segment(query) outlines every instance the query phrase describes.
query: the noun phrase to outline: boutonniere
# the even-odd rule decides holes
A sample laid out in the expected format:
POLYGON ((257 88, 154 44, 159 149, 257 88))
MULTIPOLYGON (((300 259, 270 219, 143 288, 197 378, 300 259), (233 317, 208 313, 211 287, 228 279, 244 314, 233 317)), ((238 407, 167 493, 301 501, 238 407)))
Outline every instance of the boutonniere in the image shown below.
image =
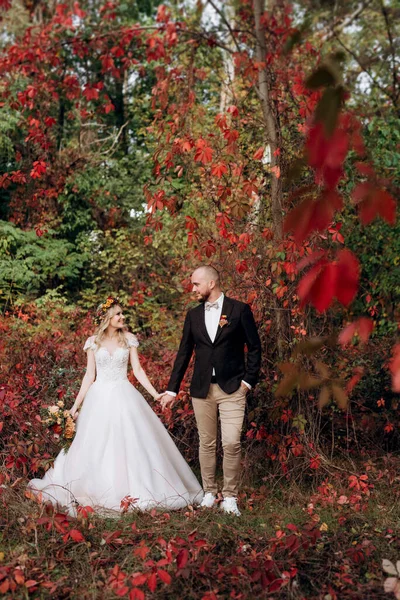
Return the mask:
POLYGON ((221 315, 221 317, 219 321, 219 325, 221 328, 225 326, 225 325, 229 325, 229 323, 227 319, 227 315, 221 315))

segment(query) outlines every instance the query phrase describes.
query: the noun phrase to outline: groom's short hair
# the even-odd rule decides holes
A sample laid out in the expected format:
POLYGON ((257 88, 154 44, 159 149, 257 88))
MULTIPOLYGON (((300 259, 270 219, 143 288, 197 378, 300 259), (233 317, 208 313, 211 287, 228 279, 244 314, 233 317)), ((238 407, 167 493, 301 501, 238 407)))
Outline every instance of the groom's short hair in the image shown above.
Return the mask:
POLYGON ((196 270, 200 269, 205 271, 210 280, 213 280, 217 286, 220 286, 221 281, 219 272, 213 266, 209 265, 202 265, 196 269, 196 270))

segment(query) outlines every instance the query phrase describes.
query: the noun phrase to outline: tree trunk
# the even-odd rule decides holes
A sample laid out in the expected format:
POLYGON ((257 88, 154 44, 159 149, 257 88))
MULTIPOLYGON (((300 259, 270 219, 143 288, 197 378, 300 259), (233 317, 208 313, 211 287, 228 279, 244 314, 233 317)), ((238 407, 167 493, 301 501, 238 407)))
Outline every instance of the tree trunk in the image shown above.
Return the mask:
MULTIPOLYGON (((253 8, 255 24, 256 45, 255 50, 257 62, 265 65, 259 69, 257 92, 263 117, 265 136, 265 145, 270 147, 271 181, 270 185, 272 226, 275 240, 277 245, 282 238, 283 230, 283 193, 280 175, 280 155, 276 152, 280 147, 281 137, 278 116, 270 96, 271 74, 266 64, 267 46, 266 31, 261 19, 265 9, 265 0, 253 0, 253 8)), ((275 297, 275 301, 273 309, 275 313, 275 323, 277 338, 277 346, 278 354, 282 358, 287 350, 289 337, 289 331, 287 313, 279 299, 275 297)), ((262 220, 266 209, 260 204, 260 216, 262 220)))
MULTIPOLYGON (((221 85, 220 106, 220 112, 224 113, 233 100, 233 86, 235 75, 235 68, 232 54, 235 49, 235 44, 233 39, 231 36, 227 45, 231 52, 226 52, 223 54, 224 70, 224 78, 221 85)), ((230 4, 225 5, 225 11, 226 19, 232 28, 233 28, 235 20, 235 8, 230 4)))
MULTIPOLYGON (((265 143, 271 148, 271 168, 280 167, 280 157, 275 154, 280 145, 280 132, 276 113, 270 98, 270 73, 265 63, 267 52, 266 31, 261 22, 261 17, 265 10, 265 0, 253 0, 253 6, 255 22, 256 46, 256 58, 258 63, 262 63, 266 66, 259 70, 257 91, 263 116, 265 127, 265 143)), ((271 182, 271 207, 274 236, 278 241, 282 236, 283 217, 282 204, 282 189, 280 177, 276 176, 276 171, 272 171, 271 182)))

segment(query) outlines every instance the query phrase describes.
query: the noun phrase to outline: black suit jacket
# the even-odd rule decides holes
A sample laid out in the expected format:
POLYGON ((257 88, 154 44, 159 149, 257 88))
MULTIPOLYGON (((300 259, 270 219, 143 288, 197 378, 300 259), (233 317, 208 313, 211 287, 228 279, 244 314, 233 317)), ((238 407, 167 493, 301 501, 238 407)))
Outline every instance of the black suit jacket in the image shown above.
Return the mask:
POLYGON ((217 384, 228 394, 234 393, 239 387, 242 379, 253 386, 257 383, 261 359, 261 345, 253 315, 248 304, 229 298, 225 296, 221 314, 226 316, 227 324, 219 327, 213 343, 206 330, 204 303, 188 311, 185 321, 180 345, 167 389, 177 394, 194 349, 195 355, 194 371, 191 383, 190 392, 193 397, 206 398, 210 386, 213 369, 215 369, 217 384), (246 344, 248 351, 246 365, 244 350, 246 344))

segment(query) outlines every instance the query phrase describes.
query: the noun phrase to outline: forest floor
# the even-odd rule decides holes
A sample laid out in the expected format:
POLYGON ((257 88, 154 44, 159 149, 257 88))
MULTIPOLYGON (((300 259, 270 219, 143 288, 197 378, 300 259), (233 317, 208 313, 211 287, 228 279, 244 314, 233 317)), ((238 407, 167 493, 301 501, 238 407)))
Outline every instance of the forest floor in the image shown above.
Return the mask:
POLYGON ((388 575, 381 570, 384 558, 395 564, 400 558, 400 496, 398 475, 389 469, 362 476, 340 474, 330 482, 325 480, 309 488, 283 483, 275 487, 267 482, 260 488, 244 488, 240 498, 241 518, 223 514, 219 509, 189 509, 170 513, 155 511, 147 513, 129 512, 117 519, 102 518, 84 511, 75 520, 25 496, 26 480, 17 480, 13 486, 2 487, 0 497, 0 596, 13 599, 42 598, 107 599, 122 597, 134 600, 171 598, 208 600, 224 598, 242 599, 255 598, 322 600, 392 598, 393 594, 384 591, 384 582, 388 575))

